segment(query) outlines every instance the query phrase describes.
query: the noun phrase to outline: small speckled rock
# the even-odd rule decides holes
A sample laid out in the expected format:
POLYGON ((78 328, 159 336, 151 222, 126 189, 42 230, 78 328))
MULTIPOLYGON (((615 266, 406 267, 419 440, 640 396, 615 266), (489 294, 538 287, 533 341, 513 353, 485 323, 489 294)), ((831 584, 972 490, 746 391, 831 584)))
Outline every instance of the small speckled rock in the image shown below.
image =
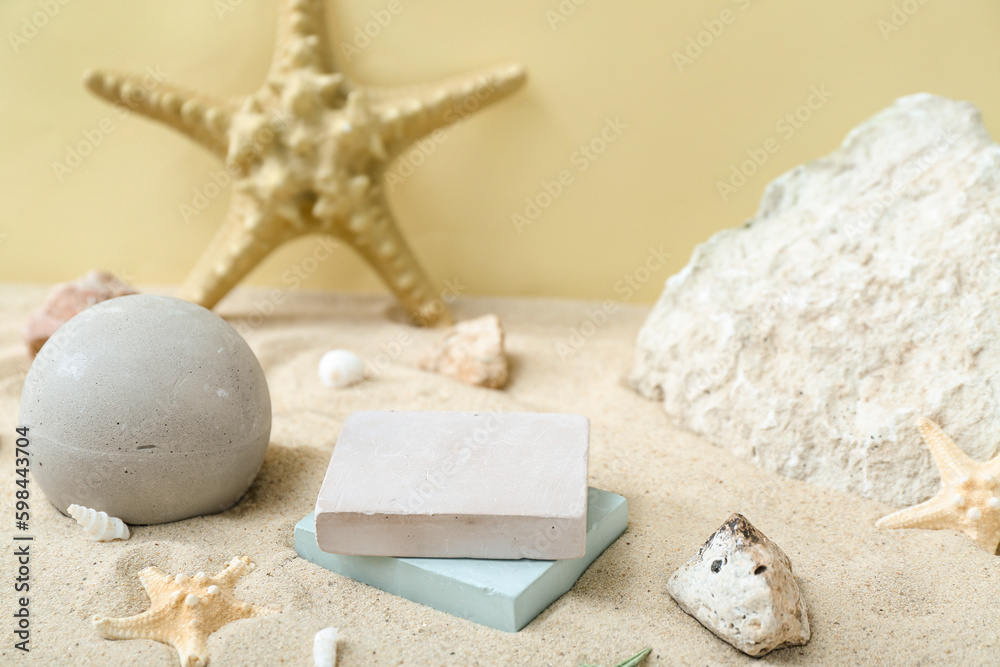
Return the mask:
POLYGON ((32 475, 49 500, 65 514, 70 504, 95 507, 130 524, 154 524, 223 511, 238 501, 256 476, 268 445, 271 422, 270 398, 263 372, 250 347, 229 324, 208 310, 185 301, 164 296, 138 295, 115 298, 87 309, 61 327, 38 354, 26 378, 21 398, 20 423, 28 427, 33 449, 32 475))
POLYGON ((695 556, 668 579, 667 590, 683 609, 719 637, 751 656, 758 657, 778 648, 805 644, 811 636, 805 605, 791 571, 791 562, 783 551, 739 514, 734 514, 712 535, 695 556))
POLYGON ((35 356, 51 335, 62 325, 84 309, 109 299, 138 293, 112 274, 104 271, 91 270, 74 281, 57 284, 51 291, 44 302, 27 320, 21 332, 31 357, 35 356))
POLYGON ((504 333, 499 318, 493 313, 474 319, 460 322, 449 329, 442 340, 427 351, 420 362, 420 367, 425 370, 442 374, 468 384, 501 389, 508 379, 508 361, 504 347, 504 333))

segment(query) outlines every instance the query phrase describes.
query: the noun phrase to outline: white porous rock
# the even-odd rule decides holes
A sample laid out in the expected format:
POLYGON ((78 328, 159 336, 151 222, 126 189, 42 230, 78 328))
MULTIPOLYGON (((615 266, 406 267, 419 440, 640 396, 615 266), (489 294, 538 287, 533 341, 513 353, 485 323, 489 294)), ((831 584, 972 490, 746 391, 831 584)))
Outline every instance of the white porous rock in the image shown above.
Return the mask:
POLYGON ((990 139, 973 104, 923 94, 904 97, 851 132, 837 151, 788 172, 767 186, 757 215, 743 226, 718 233, 695 251, 687 267, 670 279, 639 335, 631 383, 642 395, 660 400, 673 423, 767 470, 902 507, 931 498, 940 484, 937 473, 913 423, 922 415, 941 423, 974 459, 985 460, 997 455, 996 369, 1000 367, 1000 205, 1000 147, 990 139))
POLYGON ((334 627, 327 627, 317 632, 314 636, 313 649, 314 663, 315 667, 336 667, 337 661, 337 651, 338 629, 334 627))
POLYGON ((715 634, 746 654, 757 657, 786 646, 802 645, 809 641, 810 632, 806 608, 792 574, 790 561, 785 553, 740 514, 734 514, 712 535, 695 556, 669 578, 666 590, 682 608, 715 634))
POLYGON ((325 386, 339 388, 351 386, 363 380, 365 373, 364 362, 355 354, 347 350, 332 350, 327 352, 321 357, 318 367, 319 379, 325 386))
POLYGON ((439 342, 426 351, 420 362, 420 367, 424 370, 439 373, 468 384, 497 389, 502 388, 508 379, 509 367, 504 345, 504 332, 499 318, 493 313, 474 319, 460 322, 450 328, 439 342))
POLYGON ((67 509, 68 514, 82 527, 84 531, 92 540, 104 542, 118 540, 129 540, 130 532, 126 524, 120 519, 110 516, 104 512, 71 503, 67 509))

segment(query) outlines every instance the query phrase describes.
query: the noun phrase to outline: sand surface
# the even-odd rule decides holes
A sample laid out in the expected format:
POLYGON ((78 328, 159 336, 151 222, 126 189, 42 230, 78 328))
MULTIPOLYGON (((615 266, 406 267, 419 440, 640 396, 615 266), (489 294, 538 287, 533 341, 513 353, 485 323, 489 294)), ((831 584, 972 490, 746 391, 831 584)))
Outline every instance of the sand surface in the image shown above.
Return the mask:
MULTIPOLYGON (((453 309, 460 319, 496 311, 505 326, 514 369, 506 391, 472 388, 415 368, 420 353, 441 332, 410 329, 386 297, 294 292, 246 337, 266 370, 273 403, 273 430, 266 462, 246 498, 226 513, 158 526, 136 527, 129 542, 94 543, 32 488, 31 654, 12 649, 13 577, 14 431, 27 358, 18 333, 26 315, 44 299, 47 287, 6 285, 0 288, 0 481, 6 541, 1 567, 2 664, 176 665, 176 652, 168 646, 147 640, 110 641, 99 638, 88 620, 94 615, 125 616, 146 610, 149 602, 135 574, 151 564, 171 574, 216 571, 234 556, 246 555, 258 565, 235 589, 240 599, 282 610, 280 615, 231 623, 209 638, 211 665, 312 665, 312 634, 329 624, 341 628, 340 665, 611 665, 650 645, 649 665, 754 664, 681 611, 665 592, 665 581, 733 511, 740 511, 790 555, 808 607, 813 639, 807 646, 780 650, 762 660, 778 664, 997 664, 1000 660, 1000 558, 985 553, 964 536, 948 531, 876 531, 872 523, 891 509, 877 503, 766 473, 672 426, 658 404, 643 399, 622 384, 647 307, 626 306, 564 360, 556 352, 596 304, 550 300, 463 298, 453 309), (626 496, 630 509, 630 528, 581 578, 575 587, 518 634, 510 634, 479 626, 335 575, 299 558, 293 548, 293 527, 312 507, 340 428, 348 413, 362 409, 549 411, 580 413, 591 419, 590 484, 626 496), (400 353, 375 379, 345 390, 325 389, 315 375, 318 358, 330 348, 348 348, 371 360, 402 340, 400 353)), ((237 327, 249 321, 268 292, 240 289, 220 305, 219 312, 237 327)))

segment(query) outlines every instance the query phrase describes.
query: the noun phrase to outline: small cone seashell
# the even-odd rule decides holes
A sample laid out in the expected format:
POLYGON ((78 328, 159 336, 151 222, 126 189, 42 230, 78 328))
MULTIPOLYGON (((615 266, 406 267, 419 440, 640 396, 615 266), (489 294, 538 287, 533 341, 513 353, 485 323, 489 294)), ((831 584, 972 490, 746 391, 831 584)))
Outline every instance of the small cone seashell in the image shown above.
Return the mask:
POLYGON ((126 540, 130 538, 130 532, 126 524, 116 517, 110 517, 107 513, 73 504, 66 509, 70 515, 77 523, 83 527, 84 531, 92 540, 105 542, 119 539, 126 540))
POLYGON ((314 637, 313 654, 315 667, 335 667, 337 662, 337 649, 338 629, 334 627, 327 627, 317 632, 314 637))

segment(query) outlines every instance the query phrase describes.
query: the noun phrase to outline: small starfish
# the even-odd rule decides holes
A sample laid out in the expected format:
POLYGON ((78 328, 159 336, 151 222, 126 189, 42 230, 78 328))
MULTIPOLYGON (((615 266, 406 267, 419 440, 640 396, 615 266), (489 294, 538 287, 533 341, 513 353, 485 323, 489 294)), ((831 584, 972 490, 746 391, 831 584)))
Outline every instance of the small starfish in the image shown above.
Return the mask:
POLYGON ((393 88, 362 86, 338 72, 332 55, 323 0, 280 0, 278 39, 267 81, 255 94, 229 99, 207 96, 161 82, 151 86, 142 75, 88 72, 84 84, 99 96, 171 126, 222 158, 234 181, 228 218, 182 285, 179 295, 210 309, 275 248, 294 238, 314 232, 338 237, 353 247, 379 274, 415 322, 423 325, 451 317, 395 224, 381 182, 388 164, 417 140, 511 93, 526 79, 521 65, 506 65, 431 84, 393 88))
POLYGON ((209 635, 232 621, 281 612, 239 601, 232 594, 237 580, 254 567, 247 557, 233 559, 225 569, 211 577, 200 571, 193 578, 180 573, 172 578, 155 567, 147 567, 139 573, 139 578, 150 599, 151 609, 137 615, 123 618, 105 618, 94 615, 92 622, 99 633, 106 639, 148 639, 168 644, 177 649, 182 667, 203 667, 208 661, 206 641, 209 635))
POLYGON ((936 496, 921 504, 898 511, 879 520, 876 525, 880 528, 954 529, 963 533, 991 554, 995 554, 1000 543, 1000 498, 996 494, 1000 485, 1000 455, 986 462, 976 462, 966 454, 931 420, 922 418, 917 421, 919 429, 930 450, 942 480, 942 487, 936 496))

